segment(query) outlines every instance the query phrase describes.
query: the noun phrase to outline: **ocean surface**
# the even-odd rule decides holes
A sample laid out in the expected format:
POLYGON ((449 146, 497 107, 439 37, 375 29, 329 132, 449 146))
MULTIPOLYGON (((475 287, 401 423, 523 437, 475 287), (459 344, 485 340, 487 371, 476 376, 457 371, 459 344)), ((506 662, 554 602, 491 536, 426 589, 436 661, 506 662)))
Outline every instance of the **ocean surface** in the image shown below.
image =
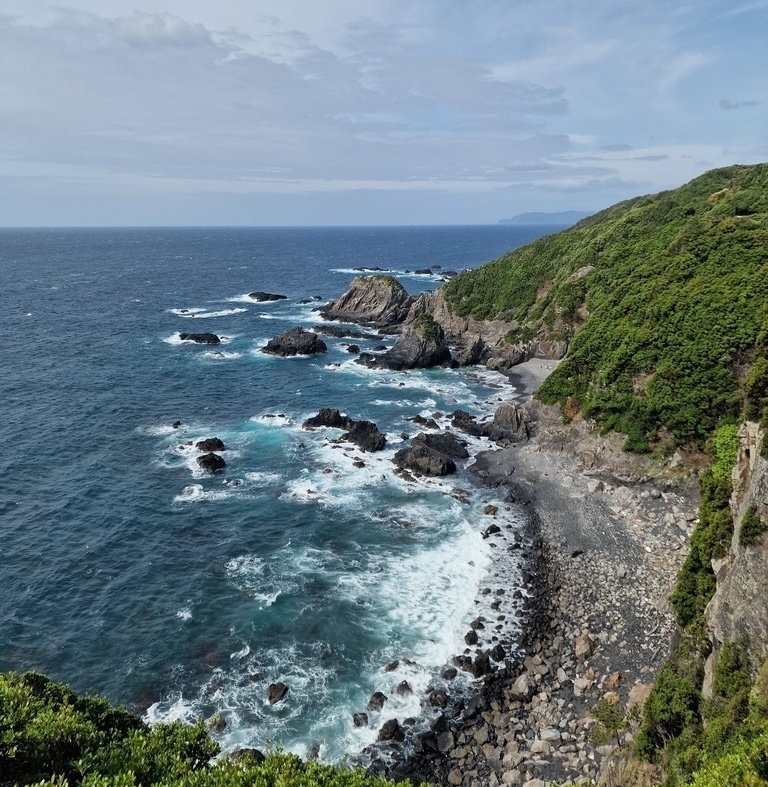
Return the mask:
MULTIPOLYGON (((219 716, 222 748, 278 745, 304 755, 316 744, 324 761, 362 751, 385 719, 424 718, 423 691, 442 685, 441 669, 465 649, 464 633, 495 596, 482 591, 516 581, 515 553, 494 549, 483 537, 485 503, 496 502, 507 521, 520 522, 520 513, 472 486, 464 468, 448 479, 406 483, 393 475, 392 455, 420 429, 406 418, 465 409, 482 416, 516 394, 505 378, 481 368, 396 373, 364 369, 345 348, 351 341, 367 350, 378 342, 325 338, 329 352, 312 358, 281 359, 259 352, 268 339, 294 326, 320 323, 314 307, 344 292, 359 267, 390 269, 411 293, 437 287, 437 277, 404 272, 434 265, 456 270, 475 267, 550 230, 539 226, 398 228, 0 230, 0 286, 2 441, 0 460, 0 670, 40 670, 80 691, 99 693, 142 712, 149 721, 219 716), (388 438, 387 450, 370 455, 338 442, 339 430, 304 431, 300 424, 323 406, 375 421, 388 438), (213 435, 225 441, 226 470, 213 476, 197 468, 195 441, 213 435), (356 728, 351 720, 377 689, 390 698, 365 728, 356 728), (225 337, 218 347, 181 342, 178 333, 206 331, 225 337), (265 689, 278 679, 290 687, 285 701, 270 707, 265 689), (247 295, 256 289, 287 295, 284 301, 257 304, 247 295), (406 680, 414 692, 400 697, 393 689, 406 680)), ((498 639, 514 635, 515 607, 510 600, 498 639)))

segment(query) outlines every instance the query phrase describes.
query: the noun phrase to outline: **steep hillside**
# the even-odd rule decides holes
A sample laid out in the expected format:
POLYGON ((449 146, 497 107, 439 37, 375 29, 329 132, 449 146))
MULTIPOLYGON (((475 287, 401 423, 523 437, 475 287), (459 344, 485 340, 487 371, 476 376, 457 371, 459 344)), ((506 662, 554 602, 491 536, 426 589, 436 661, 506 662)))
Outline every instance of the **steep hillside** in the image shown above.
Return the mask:
POLYGON ((741 408, 741 387, 768 304, 768 164, 712 170, 679 189, 623 202, 580 222, 575 227, 539 240, 478 269, 460 275, 444 287, 445 306, 452 317, 476 324, 508 324, 502 344, 540 354, 568 343, 568 355, 538 393, 545 402, 560 402, 567 414, 596 418, 609 429, 627 433, 629 450, 644 451, 658 436, 671 435, 678 444, 704 440, 722 418, 737 418, 741 408))

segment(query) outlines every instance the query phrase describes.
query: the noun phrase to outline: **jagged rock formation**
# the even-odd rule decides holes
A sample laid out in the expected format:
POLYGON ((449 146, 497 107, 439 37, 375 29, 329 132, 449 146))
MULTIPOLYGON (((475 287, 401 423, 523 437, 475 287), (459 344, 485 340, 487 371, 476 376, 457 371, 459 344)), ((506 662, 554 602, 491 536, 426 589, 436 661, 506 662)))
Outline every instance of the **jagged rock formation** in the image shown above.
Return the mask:
POLYGON ((383 355, 377 357, 367 352, 361 355, 358 362, 371 368, 385 368, 397 371, 416 368, 429 368, 440 365, 452 363, 452 358, 442 329, 430 315, 423 314, 410 325, 406 326, 393 347, 383 355))
POLYGON ((201 344, 220 344, 220 337, 212 333, 180 333, 179 336, 180 340, 185 341, 190 341, 201 344))
POLYGON ((393 461, 399 468, 414 471, 430 476, 442 476, 450 474, 456 471, 455 458, 463 459, 469 456, 465 446, 451 433, 431 434, 419 433, 412 441, 410 447, 402 449, 395 454, 393 461))
POLYGON ((741 529, 748 511, 753 508, 764 524, 768 524, 768 461, 760 455, 765 432, 756 422, 745 422, 740 429, 738 459, 733 471, 733 493, 731 499, 731 511, 734 523, 734 531, 728 556, 722 560, 712 562, 717 578, 717 589, 705 612, 713 644, 713 651, 707 661, 704 689, 706 695, 711 689, 713 676, 722 644, 727 641, 736 642, 746 636, 755 669, 768 657, 768 551, 768 533, 751 545, 743 546, 741 529))
POLYGON ((409 295, 400 283, 394 277, 377 275, 355 278, 345 293, 321 309, 320 313, 327 319, 349 321, 380 328, 387 328, 403 322, 407 316, 415 299, 409 295))

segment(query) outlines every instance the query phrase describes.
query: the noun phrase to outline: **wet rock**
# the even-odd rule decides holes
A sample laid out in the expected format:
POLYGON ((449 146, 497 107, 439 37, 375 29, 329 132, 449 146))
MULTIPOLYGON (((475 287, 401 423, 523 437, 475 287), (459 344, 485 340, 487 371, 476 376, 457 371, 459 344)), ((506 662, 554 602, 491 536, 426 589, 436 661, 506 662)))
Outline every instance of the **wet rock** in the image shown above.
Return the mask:
POLYGON ((269 293, 261 291, 250 292, 248 297, 257 302, 269 302, 288 299, 285 295, 269 293))
POLYGON ((363 353, 356 361, 371 368, 384 368, 398 371, 417 368, 429 368, 445 364, 450 364, 452 360, 449 348, 442 328, 428 315, 424 314, 411 324, 403 329, 394 346, 383 355, 375 356, 363 353))
POLYGON ((483 435, 483 428, 477 423, 476 418, 465 411, 459 409, 453 412, 451 418, 451 422, 454 427, 472 436, 479 437, 483 435))
POLYGON ((197 457, 197 462, 198 466, 207 471, 213 473, 223 470, 226 466, 226 461, 216 453, 210 452, 197 457))
POLYGON ((378 741, 385 741, 402 742, 405 738, 405 734, 397 719, 390 719, 383 724, 379 731, 378 736, 378 741))
POLYGON ((351 354, 359 354, 361 350, 359 346, 355 344, 351 344, 346 348, 346 352, 350 353, 351 354))
POLYGON ((208 452, 221 451, 225 450, 225 446, 222 440, 217 437, 211 437, 199 441, 195 444, 196 448, 202 451, 208 452))
POLYGON ((405 680, 396 686, 395 692, 400 696, 408 696, 412 694, 412 689, 409 683, 405 680))
POLYGON ((477 644, 479 639, 477 634, 474 630, 470 630, 464 637, 464 640, 467 645, 472 646, 477 644))
POLYGON ((429 476, 444 476, 456 471, 455 458, 465 458, 469 456, 465 446, 450 433, 436 434, 429 434, 421 433, 412 439, 410 447, 402 449, 395 454, 393 461, 398 467, 413 470, 429 476))
POLYGON ((429 693, 428 701, 430 706, 440 708, 445 708, 448 703, 448 695, 443 691, 437 690, 429 693))
POLYGON ((182 341, 191 341, 200 344, 219 344, 221 341, 220 337, 212 333, 179 333, 179 336, 182 341))
POLYGON ((364 727, 368 725, 368 715, 362 712, 353 714, 353 723, 356 728, 364 727))
POLYGON ((379 431, 375 423, 364 420, 355 422, 349 431, 342 435, 341 439, 356 444, 363 452, 373 452, 381 450, 385 447, 386 441, 386 436, 379 431))
POLYGON ((277 682, 269 685, 267 692, 267 699, 271 706, 282 701, 288 693, 289 688, 285 683, 277 682))
POLYGON ((317 415, 306 419, 302 425, 302 428, 309 429, 321 427, 345 429, 348 430, 354 426, 355 421, 347 416, 341 414, 338 409, 322 408, 317 415))
POLYGON ((262 352, 283 357, 290 357, 298 355, 309 355, 325 353, 327 349, 326 345, 314 332, 306 331, 300 327, 296 327, 272 339, 262 348, 262 352))
POLYGON ((370 698, 367 707, 369 711, 381 711, 388 698, 382 691, 376 691, 370 698))

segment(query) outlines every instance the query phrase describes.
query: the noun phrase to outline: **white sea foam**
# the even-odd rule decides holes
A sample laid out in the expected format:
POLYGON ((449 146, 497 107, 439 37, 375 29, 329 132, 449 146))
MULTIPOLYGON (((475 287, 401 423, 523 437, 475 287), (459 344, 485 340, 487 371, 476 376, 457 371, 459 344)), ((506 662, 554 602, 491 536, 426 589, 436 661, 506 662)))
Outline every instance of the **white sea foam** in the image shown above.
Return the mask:
POLYGON ((176 617, 180 619, 185 622, 192 619, 192 613, 191 608, 187 607, 183 607, 176 612, 176 617))
POLYGON ((189 309, 185 310, 175 309, 171 309, 170 311, 180 317, 194 319, 202 319, 224 317, 247 312, 248 310, 244 308, 227 309, 210 311, 203 309, 189 309))
MULTIPOLYGON (((196 345, 197 343, 189 339, 182 340, 180 337, 180 333, 176 332, 166 337, 162 340, 168 344, 175 346, 188 345, 196 345)), ((220 340, 220 344, 229 344, 234 339, 238 337, 237 333, 229 336, 218 335, 220 340)), ((198 345, 209 347, 212 345, 198 345)))
POLYGON ((233 360, 242 357, 242 353, 231 351, 223 351, 211 350, 203 353, 202 356, 213 360, 233 360))

